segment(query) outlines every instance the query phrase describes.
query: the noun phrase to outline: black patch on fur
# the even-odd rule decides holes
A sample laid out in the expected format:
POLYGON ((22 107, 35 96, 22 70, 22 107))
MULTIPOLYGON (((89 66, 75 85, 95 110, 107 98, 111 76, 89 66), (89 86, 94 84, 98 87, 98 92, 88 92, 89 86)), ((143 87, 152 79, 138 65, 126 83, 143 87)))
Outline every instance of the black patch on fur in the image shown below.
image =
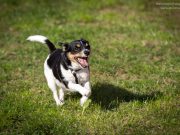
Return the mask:
POLYGON ((66 86, 67 89, 68 87, 68 82, 69 81, 65 80, 64 75, 63 77, 60 67, 61 64, 66 70, 68 70, 68 66, 72 65, 71 64, 71 63, 67 58, 65 52, 64 52, 60 49, 56 49, 53 53, 52 51, 52 55, 51 53, 50 56, 47 61, 48 66, 51 68, 56 79, 57 79, 61 82, 66 86))
POLYGON ((46 38, 45 42, 48 46, 49 49, 51 53, 56 50, 56 48, 52 42, 47 39, 46 38))
POLYGON ((75 81, 77 85, 78 83, 78 79, 76 73, 74 71, 73 76, 75 77, 75 81))

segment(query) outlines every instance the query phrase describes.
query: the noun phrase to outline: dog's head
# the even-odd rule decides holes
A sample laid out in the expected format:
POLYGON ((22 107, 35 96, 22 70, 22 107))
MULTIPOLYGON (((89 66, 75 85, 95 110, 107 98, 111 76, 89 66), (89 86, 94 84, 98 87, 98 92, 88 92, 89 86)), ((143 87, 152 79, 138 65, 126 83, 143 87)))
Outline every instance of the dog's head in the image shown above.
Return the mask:
POLYGON ((63 44, 63 51, 66 52, 67 56, 67 57, 71 62, 73 67, 76 68, 81 68, 79 69, 85 68, 89 66, 88 60, 90 53, 90 47, 89 42, 83 39, 79 39, 81 40, 77 40, 70 42, 72 43, 67 43, 63 44))

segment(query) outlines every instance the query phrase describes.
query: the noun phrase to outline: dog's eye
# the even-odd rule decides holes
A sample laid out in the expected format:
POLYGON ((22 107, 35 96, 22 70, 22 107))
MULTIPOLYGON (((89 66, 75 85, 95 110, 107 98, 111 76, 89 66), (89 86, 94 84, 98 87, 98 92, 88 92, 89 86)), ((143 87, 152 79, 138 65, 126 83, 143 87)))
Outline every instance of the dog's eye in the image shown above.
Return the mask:
POLYGON ((81 49, 81 45, 80 44, 76 44, 75 47, 75 51, 79 51, 81 49))
POLYGON ((80 48, 81 46, 82 45, 78 44, 77 43, 76 48, 80 48))

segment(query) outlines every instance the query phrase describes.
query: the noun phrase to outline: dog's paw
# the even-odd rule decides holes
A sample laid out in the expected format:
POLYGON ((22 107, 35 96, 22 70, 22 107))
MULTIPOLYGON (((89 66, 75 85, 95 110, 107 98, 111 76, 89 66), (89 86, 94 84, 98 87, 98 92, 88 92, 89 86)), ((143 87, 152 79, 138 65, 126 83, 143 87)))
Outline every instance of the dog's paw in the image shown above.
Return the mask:
POLYGON ((60 101, 56 102, 57 107, 58 106, 62 106, 64 103, 64 101, 62 101, 58 100, 60 101))
POLYGON ((83 96, 80 100, 80 104, 82 107, 87 100, 89 98, 87 96, 83 96))
POLYGON ((89 96, 91 95, 91 91, 85 88, 83 88, 80 92, 82 96, 90 97, 89 96))

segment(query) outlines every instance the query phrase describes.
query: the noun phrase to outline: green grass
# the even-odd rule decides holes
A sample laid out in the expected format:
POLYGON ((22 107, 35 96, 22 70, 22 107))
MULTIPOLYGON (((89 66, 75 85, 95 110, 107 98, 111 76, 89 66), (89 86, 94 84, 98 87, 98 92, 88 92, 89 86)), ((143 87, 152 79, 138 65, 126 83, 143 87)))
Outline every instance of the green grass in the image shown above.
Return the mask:
POLYGON ((149 2, 140 0, 131 2, 123 0, 103 0, 100 2, 93 0, 84 1, 82 0, 73 1, 67 0, 52 1, 48 0, 42 1, 2 0, 0 6, 1 10, 0 15, 0 83, 0 134, 57 134, 108 134, 158 134, 180 134, 180 97, 179 93, 180 67, 180 58, 178 14, 180 10, 161 10, 155 5, 155 1, 149 2), (81 108, 79 104, 80 94, 67 94, 64 106, 60 107, 56 106, 43 74, 43 63, 48 53, 48 48, 36 43, 30 43, 26 41, 27 36, 35 34, 40 34, 46 36, 55 43, 59 41, 65 42, 71 41, 82 37, 90 41, 92 48, 92 53, 90 61, 91 69, 92 97, 88 107, 81 108))

